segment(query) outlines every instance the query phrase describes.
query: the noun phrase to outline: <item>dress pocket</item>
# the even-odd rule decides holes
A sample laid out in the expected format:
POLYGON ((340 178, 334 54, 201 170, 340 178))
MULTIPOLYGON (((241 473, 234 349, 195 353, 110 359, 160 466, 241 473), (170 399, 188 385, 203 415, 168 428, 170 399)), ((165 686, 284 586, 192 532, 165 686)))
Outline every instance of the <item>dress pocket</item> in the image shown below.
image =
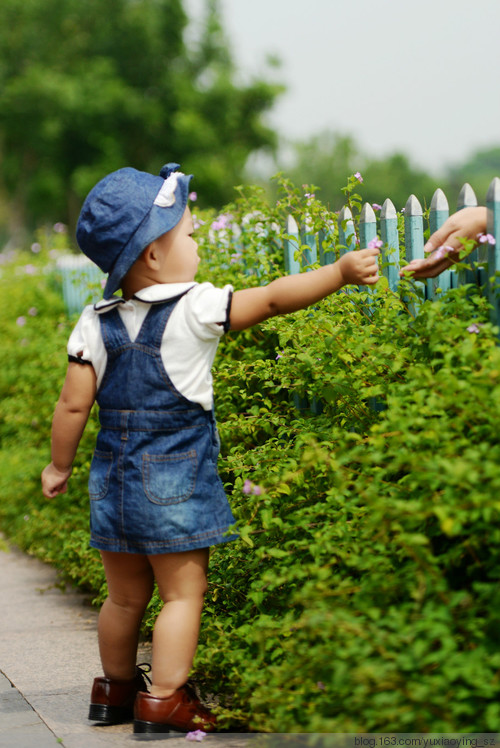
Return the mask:
POLYGON ((190 451, 171 455, 156 455, 144 454, 142 458, 143 478, 144 491, 151 502, 156 504, 165 505, 180 503, 187 500, 193 492, 196 484, 197 464, 197 458, 195 449, 190 451))
POLYGON ((91 500, 100 500, 106 495, 108 488, 113 456, 111 452, 106 452, 95 450, 91 464, 89 476, 88 487, 89 495, 91 500))

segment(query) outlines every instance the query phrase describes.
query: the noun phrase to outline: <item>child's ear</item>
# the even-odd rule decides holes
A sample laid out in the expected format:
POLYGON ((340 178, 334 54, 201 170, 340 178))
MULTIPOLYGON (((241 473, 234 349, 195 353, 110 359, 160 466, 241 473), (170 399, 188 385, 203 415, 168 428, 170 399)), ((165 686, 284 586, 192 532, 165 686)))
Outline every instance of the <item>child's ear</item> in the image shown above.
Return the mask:
POLYGON ((157 248, 155 245, 155 242, 153 242, 147 246, 142 253, 141 258, 145 263, 148 268, 153 269, 158 269, 158 260, 159 260, 157 248))

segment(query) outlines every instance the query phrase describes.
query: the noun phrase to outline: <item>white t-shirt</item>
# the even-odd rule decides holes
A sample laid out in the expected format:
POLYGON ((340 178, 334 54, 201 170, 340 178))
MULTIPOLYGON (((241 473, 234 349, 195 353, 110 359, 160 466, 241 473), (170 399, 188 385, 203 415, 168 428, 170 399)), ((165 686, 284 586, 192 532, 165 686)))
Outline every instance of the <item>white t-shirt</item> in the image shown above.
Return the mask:
POLYGON ((144 288, 131 299, 126 301, 119 296, 85 307, 69 339, 67 349, 69 356, 91 363, 96 373, 98 388, 102 380, 107 365, 107 354, 101 335, 99 316, 117 305, 122 320, 132 342, 136 338, 152 302, 166 301, 188 290, 177 303, 166 326, 161 347, 162 362, 176 389, 189 400, 200 404, 206 410, 212 409, 213 397, 211 369, 220 337, 229 328, 229 315, 233 286, 227 285, 223 288, 216 288, 210 283, 193 283, 158 284, 144 288))

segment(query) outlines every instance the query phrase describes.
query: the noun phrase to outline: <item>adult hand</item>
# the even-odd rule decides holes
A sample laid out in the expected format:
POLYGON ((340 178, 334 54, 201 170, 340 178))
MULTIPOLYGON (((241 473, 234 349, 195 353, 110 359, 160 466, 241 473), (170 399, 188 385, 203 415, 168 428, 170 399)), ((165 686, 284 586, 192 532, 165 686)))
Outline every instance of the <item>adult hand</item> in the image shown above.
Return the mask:
POLYGON ((486 232, 487 212, 486 207, 470 207, 459 211, 448 218, 438 231, 433 233, 424 248, 425 253, 430 253, 426 259, 414 260, 400 271, 400 277, 411 273, 413 278, 420 278, 435 277, 460 260, 460 251, 464 249, 460 238, 472 239, 477 240, 471 250, 477 245, 478 236, 486 232))

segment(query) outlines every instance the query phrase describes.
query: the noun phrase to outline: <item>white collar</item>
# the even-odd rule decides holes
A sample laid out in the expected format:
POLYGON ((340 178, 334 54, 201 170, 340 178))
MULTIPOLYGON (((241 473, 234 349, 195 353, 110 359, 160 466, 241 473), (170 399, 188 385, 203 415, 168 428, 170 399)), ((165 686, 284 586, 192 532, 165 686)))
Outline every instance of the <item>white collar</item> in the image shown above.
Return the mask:
POLYGON ((122 297, 118 296, 113 296, 109 299, 102 299, 94 305, 95 312, 101 313, 109 310, 120 304, 133 303, 134 300, 146 303, 156 303, 169 300, 186 292, 196 285, 196 282, 184 282, 178 283, 157 284, 145 287, 136 293, 130 300, 126 300, 122 297))

